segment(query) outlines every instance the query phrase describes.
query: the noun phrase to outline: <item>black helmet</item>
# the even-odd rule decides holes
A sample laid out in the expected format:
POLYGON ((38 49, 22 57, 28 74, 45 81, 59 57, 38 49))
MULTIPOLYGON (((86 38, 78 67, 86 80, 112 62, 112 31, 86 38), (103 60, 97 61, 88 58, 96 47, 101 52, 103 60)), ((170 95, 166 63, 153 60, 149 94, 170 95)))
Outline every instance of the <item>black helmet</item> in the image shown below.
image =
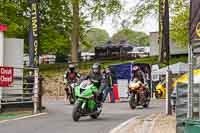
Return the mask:
POLYGON ((92 69, 94 73, 97 73, 101 71, 101 67, 99 63, 95 63, 94 65, 93 63, 92 69))
POLYGON ((69 69, 72 73, 75 69, 75 65, 71 64, 69 65, 69 69))

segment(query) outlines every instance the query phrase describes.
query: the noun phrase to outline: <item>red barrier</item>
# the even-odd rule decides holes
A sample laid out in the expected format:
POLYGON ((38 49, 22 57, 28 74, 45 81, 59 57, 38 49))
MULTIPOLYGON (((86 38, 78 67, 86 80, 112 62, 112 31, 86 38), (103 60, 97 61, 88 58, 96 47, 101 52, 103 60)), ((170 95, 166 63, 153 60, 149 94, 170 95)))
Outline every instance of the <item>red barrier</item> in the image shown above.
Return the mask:
POLYGON ((0 23, 0 31, 5 31, 9 28, 5 25, 1 25, 0 23))
MULTIPOLYGON (((120 100, 118 91, 118 87, 117 84, 114 84, 113 87, 113 93, 115 98, 115 102, 119 102, 120 100)), ((109 96, 109 100, 111 103, 111 96, 109 96)))

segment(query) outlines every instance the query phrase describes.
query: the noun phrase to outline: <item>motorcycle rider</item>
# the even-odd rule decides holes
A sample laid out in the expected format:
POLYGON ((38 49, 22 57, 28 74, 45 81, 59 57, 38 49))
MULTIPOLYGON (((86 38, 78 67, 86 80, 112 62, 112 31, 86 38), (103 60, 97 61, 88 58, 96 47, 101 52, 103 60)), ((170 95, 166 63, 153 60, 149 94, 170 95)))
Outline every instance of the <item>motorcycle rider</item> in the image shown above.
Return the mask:
MULTIPOLYGON (((69 71, 65 72, 64 77, 64 82, 66 86, 67 86, 74 82, 78 82, 78 81, 80 77, 80 75, 77 71, 76 73, 75 66, 74 64, 69 64, 68 69, 68 70, 69 71)), ((66 94, 66 96, 72 92, 70 91, 72 90, 68 89, 68 87, 65 88, 66 94)))
POLYGON ((144 84, 146 83, 146 80, 144 72, 143 72, 139 66, 134 66, 133 69, 133 80, 135 77, 144 84))
POLYGON ((93 64, 91 68, 91 72, 85 77, 84 78, 82 83, 75 89, 77 89, 76 91, 77 101, 74 107, 72 115, 74 121, 78 121, 80 117, 85 116, 89 116, 94 119, 97 119, 100 114, 101 114, 102 110, 101 91, 100 87, 101 85, 102 76, 101 72, 101 68, 100 64, 96 63, 94 64, 93 64))
POLYGON ((100 89, 102 80, 103 78, 101 71, 101 67, 99 63, 95 63, 94 65, 93 63, 92 69, 93 70, 89 73, 88 78, 92 80, 96 81, 98 81, 94 83, 97 88, 100 89))
POLYGON ((101 104, 101 103, 103 99, 103 93, 101 89, 102 88, 101 85, 102 87, 101 83, 102 85, 103 76, 101 72, 101 65, 98 63, 94 63, 92 66, 92 70, 87 77, 89 79, 93 82, 93 83, 98 89, 98 91, 96 93, 97 98, 96 100, 97 104, 101 104))
MULTIPOLYGON (((139 89, 144 90, 145 94, 146 97, 150 96, 149 95, 148 87, 144 72, 143 72, 139 66, 134 66, 133 71, 133 82, 134 82, 140 85, 139 89)), ((139 94, 138 97, 136 98, 139 98, 139 94)), ((138 99, 137 101, 139 101, 138 99)))
POLYGON ((76 81, 77 82, 80 77, 80 75, 77 71, 76 73, 75 66, 74 64, 70 64, 68 68, 68 70, 69 71, 65 72, 64 77, 65 83, 71 83, 73 80, 73 82, 76 81))

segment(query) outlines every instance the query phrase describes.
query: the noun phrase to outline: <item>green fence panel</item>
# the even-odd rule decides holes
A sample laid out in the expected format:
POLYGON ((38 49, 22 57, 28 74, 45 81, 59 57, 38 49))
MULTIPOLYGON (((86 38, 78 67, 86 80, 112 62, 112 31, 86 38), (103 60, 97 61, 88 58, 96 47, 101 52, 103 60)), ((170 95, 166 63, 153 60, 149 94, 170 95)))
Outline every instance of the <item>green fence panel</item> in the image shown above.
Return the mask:
POLYGON ((188 120, 185 122, 185 129, 184 133, 200 133, 200 121, 188 120))

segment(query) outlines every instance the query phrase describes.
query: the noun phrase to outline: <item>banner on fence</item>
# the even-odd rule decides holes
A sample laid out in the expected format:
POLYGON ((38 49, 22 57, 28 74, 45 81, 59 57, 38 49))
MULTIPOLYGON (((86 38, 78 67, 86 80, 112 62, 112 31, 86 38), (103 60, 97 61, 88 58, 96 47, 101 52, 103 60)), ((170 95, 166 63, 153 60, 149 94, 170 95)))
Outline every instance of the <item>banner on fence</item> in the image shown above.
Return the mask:
POLYGON ((13 81, 13 70, 14 72, 13 67, 0 67, 0 87, 7 87, 11 85, 13 81))
POLYGON ((200 1, 198 0, 191 0, 190 11, 190 39, 191 43, 195 43, 198 42, 199 44, 200 40, 200 1))

